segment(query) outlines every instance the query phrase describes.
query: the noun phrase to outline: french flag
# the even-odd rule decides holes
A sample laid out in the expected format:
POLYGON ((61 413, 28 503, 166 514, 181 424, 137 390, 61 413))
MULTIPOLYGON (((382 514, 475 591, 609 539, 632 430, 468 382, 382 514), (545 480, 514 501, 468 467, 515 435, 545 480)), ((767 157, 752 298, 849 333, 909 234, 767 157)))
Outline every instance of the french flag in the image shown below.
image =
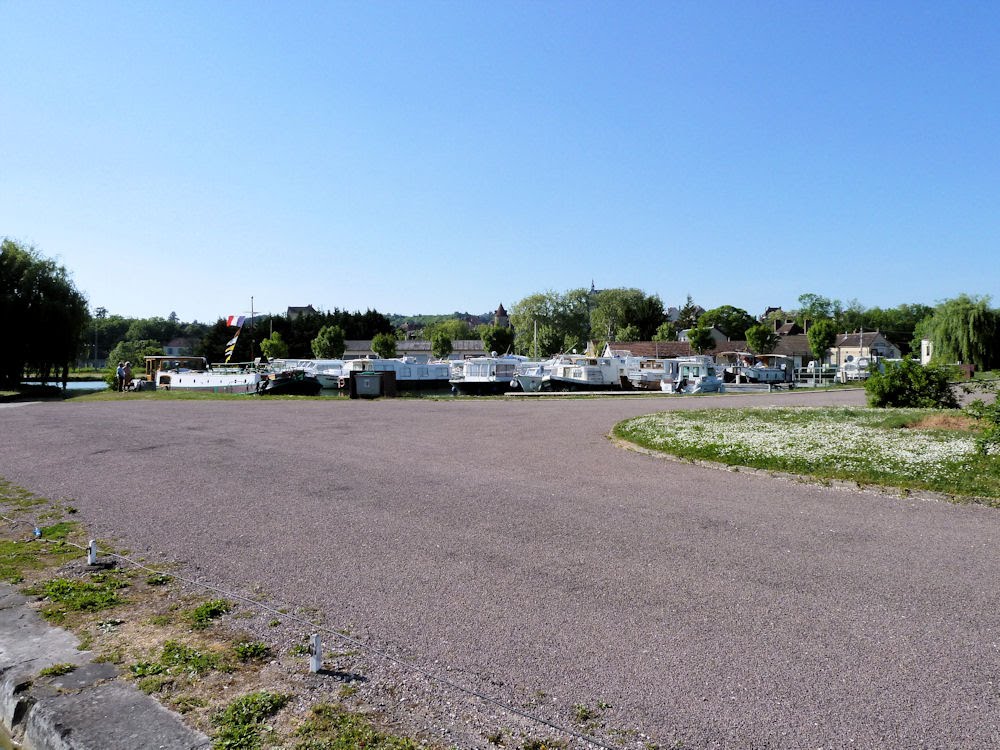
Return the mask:
POLYGON ((230 327, 240 327, 244 324, 245 316, 230 315, 227 319, 227 325, 230 327))

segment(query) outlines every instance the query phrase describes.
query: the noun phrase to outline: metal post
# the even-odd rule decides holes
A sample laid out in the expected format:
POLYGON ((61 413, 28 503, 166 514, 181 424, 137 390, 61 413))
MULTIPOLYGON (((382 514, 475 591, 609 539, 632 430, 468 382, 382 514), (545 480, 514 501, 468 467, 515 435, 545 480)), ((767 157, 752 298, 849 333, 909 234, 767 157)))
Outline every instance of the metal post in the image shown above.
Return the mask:
POLYGON ((97 553, 96 540, 90 539, 88 546, 88 565, 97 565, 97 553))
POLYGON ((322 644, 320 634, 312 634, 311 636, 309 649, 310 653, 310 672, 315 673, 319 672, 322 668, 322 644))

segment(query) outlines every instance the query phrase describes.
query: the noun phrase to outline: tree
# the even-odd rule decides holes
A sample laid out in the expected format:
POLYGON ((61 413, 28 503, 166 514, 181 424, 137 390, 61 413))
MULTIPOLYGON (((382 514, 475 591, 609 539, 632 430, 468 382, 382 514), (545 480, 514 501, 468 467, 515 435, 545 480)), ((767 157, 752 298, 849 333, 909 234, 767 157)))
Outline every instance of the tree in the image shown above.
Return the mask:
POLYGON ((864 384, 869 405, 875 407, 914 408, 958 408, 959 404, 950 383, 950 368, 931 366, 925 367, 908 357, 900 361, 887 363, 884 373, 874 368, 864 384))
POLYGON ((511 351, 515 340, 515 333, 512 328, 490 324, 479 326, 478 330, 484 349, 488 352, 496 352, 502 354, 511 351))
POLYGON ((833 346, 837 337, 837 327, 833 320, 825 319, 816 322, 808 329, 807 336, 811 351, 816 362, 821 363, 825 360, 829 349, 833 346))
POLYGON ((260 343, 260 347, 262 354, 270 360, 277 359, 282 359, 288 357, 289 351, 288 346, 285 342, 280 332, 275 331, 267 338, 263 339, 260 343))
POLYGON ((681 307, 678 313, 678 318, 675 322, 678 330, 684 330, 696 327, 698 323, 698 319, 704 311, 701 307, 695 304, 690 294, 687 295, 685 304, 681 307))
POLYGON ((67 377, 70 363, 76 360, 84 345, 84 333, 90 318, 85 297, 75 287, 67 270, 53 261, 42 258, 34 248, 5 239, 0 244, 0 320, 9 323, 3 347, 0 351, 0 383, 8 387, 18 387, 25 372, 32 372, 45 379, 60 371, 63 378, 67 377))
POLYGON ((745 333, 748 348, 755 354, 768 354, 773 352, 780 340, 780 336, 765 324, 758 324, 747 329, 745 333))
POLYGON ((956 298, 945 301, 936 306, 927 330, 934 347, 934 358, 939 361, 973 363, 979 369, 987 370, 996 367, 1000 358, 1000 312, 989 307, 990 297, 974 297, 963 294, 956 298))
POLYGON ((798 301, 800 306, 797 317, 800 325, 805 325, 806 321, 815 322, 826 318, 839 319, 842 313, 843 308, 840 300, 833 300, 814 293, 806 293, 799 296, 798 301))
POLYGON ((657 329, 652 338, 653 341, 677 341, 677 331, 675 325, 668 321, 661 324, 657 329))
POLYGON ((639 341, 643 339, 639 327, 631 323, 619 329, 617 333, 617 340, 624 341, 639 341))
POLYGON ((390 333, 378 333, 372 339, 372 350, 382 358, 386 359, 396 357, 396 346, 397 340, 394 334, 390 333))
POLYGON ((145 371, 145 356, 163 355, 163 349, 159 342, 154 340, 141 340, 135 341, 123 340, 112 349, 108 356, 104 380, 111 387, 115 387, 117 366, 119 362, 129 362, 135 376, 145 371))
POLYGON ((736 340, 743 339, 746 330, 756 323, 755 319, 745 310, 729 305, 725 305, 705 312, 698 319, 698 326, 709 328, 714 326, 723 332, 728 338, 736 340))
POLYGON ((345 349, 345 338, 343 329, 337 325, 327 325, 320 328, 316 336, 313 340, 311 346, 314 357, 318 359, 337 359, 343 356, 345 349))
POLYGON ((583 345, 590 335, 590 293, 585 289, 575 289, 562 294, 550 291, 531 295, 521 300, 510 309, 510 320, 516 332, 515 351, 524 354, 535 354, 535 325, 538 332, 537 340, 539 356, 547 356, 583 345))
POLYGON ((433 342, 435 334, 440 333, 452 341, 459 340, 467 340, 475 338, 472 328, 467 321, 453 318, 440 321, 426 327, 424 333, 427 338, 433 342))
POLYGON ((696 327, 688 330, 688 341, 692 349, 699 354, 704 354, 705 352, 715 348, 715 339, 712 337, 710 329, 703 327, 696 327))
POLYGON ((601 291, 596 298, 596 306, 592 310, 590 316, 590 337, 611 340, 637 340, 650 338, 659 326, 666 318, 662 302, 658 296, 654 295, 647 296, 642 290, 631 288, 616 288, 601 291), (636 331, 635 338, 624 338, 618 330, 626 326, 633 326, 636 331))
POLYGON ((432 336, 431 340, 432 348, 432 355, 437 359, 444 359, 453 352, 453 346, 451 338, 443 331, 436 331, 432 336))

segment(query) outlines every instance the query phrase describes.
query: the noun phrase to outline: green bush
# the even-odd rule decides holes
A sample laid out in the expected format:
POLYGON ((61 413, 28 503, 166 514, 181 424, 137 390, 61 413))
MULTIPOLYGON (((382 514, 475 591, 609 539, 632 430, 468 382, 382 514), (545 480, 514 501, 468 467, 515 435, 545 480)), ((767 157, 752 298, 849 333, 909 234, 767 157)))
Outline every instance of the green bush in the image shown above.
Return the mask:
POLYGON ((934 366, 923 366, 908 357, 898 362, 888 363, 883 373, 874 368, 865 384, 865 388, 869 405, 873 407, 912 408, 958 408, 959 404, 950 382, 950 377, 953 373, 950 368, 934 366))
POLYGON ((991 404, 985 404, 982 400, 977 400, 968 407, 966 411, 984 425, 981 433, 976 439, 977 452, 981 455, 986 456, 1000 448, 1000 402, 995 401, 991 404))

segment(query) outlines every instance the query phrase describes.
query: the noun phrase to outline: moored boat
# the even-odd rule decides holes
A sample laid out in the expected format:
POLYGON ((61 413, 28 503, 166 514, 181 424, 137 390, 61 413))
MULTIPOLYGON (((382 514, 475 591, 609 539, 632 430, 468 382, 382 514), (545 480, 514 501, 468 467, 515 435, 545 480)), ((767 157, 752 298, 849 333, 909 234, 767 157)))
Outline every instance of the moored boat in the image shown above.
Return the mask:
POLYGON ((672 377, 661 380, 661 390, 670 393, 693 393, 724 392, 723 380, 719 377, 717 367, 713 359, 705 355, 695 355, 687 357, 679 357, 666 360, 671 363, 672 377))
POLYGON ((257 392, 261 395, 317 395, 322 387, 317 379, 309 372, 300 368, 293 368, 275 372, 270 372, 260 382, 257 392))
POLYGON ((515 355, 504 355, 488 357, 474 357, 452 363, 452 374, 449 381, 454 393, 462 395, 492 395, 504 393, 516 387, 516 374, 518 366, 526 361, 526 357, 515 355))
POLYGON ((345 361, 343 370, 345 378, 357 373, 368 372, 390 372, 394 374, 397 389, 405 390, 447 388, 451 374, 450 365, 446 362, 435 362, 421 363, 411 357, 385 359, 379 358, 365 358, 345 361))
POLYGON ((210 365, 204 357, 190 356, 156 356, 145 356, 145 379, 135 381, 137 389, 192 390, 225 393, 251 393, 256 392, 261 381, 261 374, 253 363, 238 363, 210 365))

